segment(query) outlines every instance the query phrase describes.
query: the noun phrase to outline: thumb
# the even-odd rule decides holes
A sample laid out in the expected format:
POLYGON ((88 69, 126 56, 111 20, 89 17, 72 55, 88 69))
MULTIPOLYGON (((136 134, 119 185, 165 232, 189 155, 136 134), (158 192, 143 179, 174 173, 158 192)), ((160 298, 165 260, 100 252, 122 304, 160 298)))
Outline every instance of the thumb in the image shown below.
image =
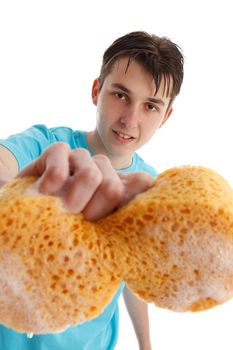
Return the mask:
POLYGON ((123 206, 131 200, 138 194, 145 191, 150 188, 153 184, 154 182, 154 178, 148 174, 144 172, 138 172, 134 173, 118 173, 118 174, 122 181, 125 188, 124 194, 118 206, 119 207, 123 206))
POLYGON ((5 185, 8 181, 0 180, 0 188, 5 185))

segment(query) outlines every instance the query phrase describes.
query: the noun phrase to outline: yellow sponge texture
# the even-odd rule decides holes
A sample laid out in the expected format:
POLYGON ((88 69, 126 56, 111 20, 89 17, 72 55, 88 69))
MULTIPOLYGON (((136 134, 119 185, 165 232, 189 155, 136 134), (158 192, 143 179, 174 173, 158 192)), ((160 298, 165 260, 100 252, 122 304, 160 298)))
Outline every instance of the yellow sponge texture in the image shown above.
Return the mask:
POLYGON ((144 300, 175 311, 200 311, 225 302, 233 296, 233 190, 223 178, 212 170, 202 167, 185 166, 170 169, 159 175, 150 189, 138 195, 126 205, 107 217, 94 223, 86 221, 82 214, 74 215, 65 210, 59 197, 41 195, 34 190, 35 178, 16 179, 4 186, 0 191, 0 322, 17 331, 42 334, 60 331, 69 326, 89 320, 101 313, 106 305, 110 302, 121 282, 125 281, 130 290, 144 300))

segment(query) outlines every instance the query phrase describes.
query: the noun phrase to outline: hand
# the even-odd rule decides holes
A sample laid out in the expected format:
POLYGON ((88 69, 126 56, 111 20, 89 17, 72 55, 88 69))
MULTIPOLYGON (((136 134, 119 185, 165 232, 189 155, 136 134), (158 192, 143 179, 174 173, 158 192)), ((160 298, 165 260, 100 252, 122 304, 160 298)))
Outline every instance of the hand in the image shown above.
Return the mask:
POLYGON ((122 173, 117 173, 113 168, 108 158, 103 155, 98 155, 91 157, 88 151, 84 149, 79 149, 71 150, 67 144, 59 142, 52 145, 43 152, 41 156, 20 172, 18 176, 34 176, 38 177, 38 188, 41 193, 51 195, 59 195, 62 199, 67 209, 74 213, 78 213, 83 212, 84 216, 89 220, 97 220, 109 214, 115 209, 125 204, 138 193, 144 191, 151 186, 153 182, 153 178, 147 174, 143 173, 134 173, 130 174, 122 173))

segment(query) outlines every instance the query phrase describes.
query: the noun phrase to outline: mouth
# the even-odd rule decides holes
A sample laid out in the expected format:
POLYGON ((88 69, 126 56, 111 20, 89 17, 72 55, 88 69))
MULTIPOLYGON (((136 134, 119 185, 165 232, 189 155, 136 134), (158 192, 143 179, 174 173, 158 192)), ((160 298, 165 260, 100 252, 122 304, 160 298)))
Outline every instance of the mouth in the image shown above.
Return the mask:
POLYGON ((117 139, 123 142, 127 142, 131 141, 135 139, 136 138, 132 136, 119 131, 113 130, 112 130, 115 135, 116 135, 117 139))

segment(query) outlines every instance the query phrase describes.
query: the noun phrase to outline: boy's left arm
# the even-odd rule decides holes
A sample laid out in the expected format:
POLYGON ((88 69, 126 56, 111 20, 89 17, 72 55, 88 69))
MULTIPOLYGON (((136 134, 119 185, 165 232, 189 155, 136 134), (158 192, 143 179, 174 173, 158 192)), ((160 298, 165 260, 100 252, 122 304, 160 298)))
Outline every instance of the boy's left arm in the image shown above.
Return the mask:
POLYGON ((134 295, 130 292, 128 288, 125 286, 123 293, 123 295, 127 310, 131 319, 134 328, 138 341, 140 350, 152 350, 150 339, 149 326, 149 321, 148 308, 147 304, 140 300, 134 295))

